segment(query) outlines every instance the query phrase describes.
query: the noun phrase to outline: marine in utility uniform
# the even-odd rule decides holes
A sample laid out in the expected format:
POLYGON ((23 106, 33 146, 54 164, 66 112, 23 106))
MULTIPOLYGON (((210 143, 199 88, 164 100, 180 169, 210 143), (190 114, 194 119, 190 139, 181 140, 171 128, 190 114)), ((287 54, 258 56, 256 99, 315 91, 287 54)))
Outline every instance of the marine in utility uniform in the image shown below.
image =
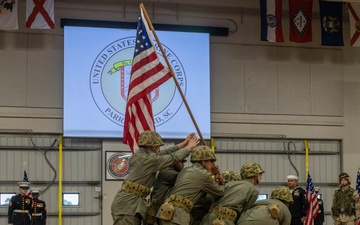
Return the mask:
POLYGON ((306 198, 306 191, 302 188, 298 186, 298 183, 299 177, 295 175, 288 175, 287 178, 288 182, 288 186, 291 192, 292 192, 293 201, 294 202, 289 205, 289 209, 292 216, 291 223, 291 225, 302 225, 305 220, 307 211, 309 207, 309 204, 306 198))
POLYGON ((147 202, 146 198, 150 193, 150 188, 153 186, 157 172, 171 165, 176 162, 184 159, 189 155, 191 151, 199 142, 198 138, 192 133, 182 142, 175 146, 162 151, 160 151, 160 146, 163 146, 164 144, 159 134, 154 131, 148 131, 150 130, 142 132, 138 141, 139 148, 130 159, 129 174, 127 178, 123 183, 122 186, 115 196, 111 206, 111 212, 114 225, 140 225, 145 217, 145 215, 147 208, 147 202))
POLYGON ((177 162, 170 166, 162 170, 157 174, 156 178, 151 195, 151 201, 146 213, 145 224, 147 225, 151 225, 155 223, 155 220, 156 214, 160 207, 164 202, 167 197, 168 197, 171 190, 174 186, 178 175, 180 171, 184 168, 184 163, 188 162, 185 158, 184 160, 177 162))
POLYGON ((261 200, 256 202, 250 209, 242 213, 238 221, 237 225, 290 225, 291 221, 291 215, 289 209, 288 210, 289 203, 293 202, 292 196, 290 191, 287 187, 283 186, 278 186, 273 190, 271 194, 270 199, 261 200))
POLYGON ((261 178, 263 173, 265 172, 258 163, 254 162, 247 162, 240 168, 240 175, 242 180, 238 181, 234 181, 226 182, 224 191, 224 195, 216 199, 211 207, 209 212, 203 219, 201 225, 213 224, 215 225, 219 224, 220 225, 232 225, 236 224, 236 221, 242 212, 250 208, 254 204, 258 197, 259 193, 258 189, 254 186, 261 183, 261 178))
POLYGON ((170 193, 170 196, 166 199, 164 204, 160 208, 157 215, 161 225, 168 225, 172 224, 183 225, 189 225, 191 220, 190 211, 192 210, 194 203, 198 201, 202 197, 208 194, 215 198, 223 195, 224 191, 224 187, 222 177, 220 173, 216 174, 214 179, 212 176, 212 170, 215 166, 216 156, 208 146, 198 146, 193 149, 190 160, 193 164, 191 167, 184 168, 179 174, 174 187, 170 193))
POLYGON ((13 196, 9 202, 8 215, 8 222, 9 224, 18 225, 31 225, 31 220, 30 215, 32 212, 31 210, 32 200, 29 196, 25 195, 30 188, 30 183, 28 182, 18 182, 19 189, 19 193, 17 195, 13 196))
MULTIPOLYGON (((323 200, 319 198, 317 198, 318 208, 319 206, 319 212, 314 220, 314 225, 323 225, 324 221, 324 207, 323 200)), ((320 187, 315 187, 315 192, 318 196, 320 189, 320 187)))
POLYGON ((337 189, 333 195, 332 212, 332 216, 334 220, 334 225, 354 225, 359 221, 360 217, 360 204, 359 195, 355 189, 351 187, 351 178, 348 174, 343 172, 339 176, 339 182, 342 188, 337 189))
POLYGON ((36 189, 32 189, 31 193, 33 198, 31 218, 32 223, 30 224, 35 225, 46 225, 47 214, 46 209, 46 205, 44 201, 38 198, 40 194, 40 190, 36 189))

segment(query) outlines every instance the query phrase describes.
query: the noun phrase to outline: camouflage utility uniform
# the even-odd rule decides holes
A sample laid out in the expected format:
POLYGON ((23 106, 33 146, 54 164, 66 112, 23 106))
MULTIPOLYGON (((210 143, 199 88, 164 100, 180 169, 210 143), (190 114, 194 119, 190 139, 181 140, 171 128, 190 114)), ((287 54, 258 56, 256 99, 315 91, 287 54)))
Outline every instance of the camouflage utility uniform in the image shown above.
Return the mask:
MULTIPOLYGON (((190 150, 186 148, 180 149, 176 145, 163 151, 162 150, 159 155, 155 153, 150 153, 145 149, 140 147, 130 159, 129 174, 121 189, 116 194, 111 206, 111 212, 113 219, 115 225, 141 224, 141 222, 145 216, 147 208, 147 202, 146 197, 149 193, 150 188, 153 186, 157 171, 161 170, 173 164, 174 162, 183 160, 190 154, 190 150), (134 183, 140 187, 144 188, 148 191, 134 193, 130 193, 124 189, 124 184, 128 181, 134 183)), ((163 145, 161 138, 156 132, 148 131, 150 132, 144 131, 139 138, 139 146, 151 145, 152 141, 154 146, 159 146, 163 145), (151 136, 155 134, 155 137, 151 136)))
MULTIPOLYGON (((332 216, 334 220, 334 225, 354 225, 360 218, 360 204, 359 195, 355 189, 349 186, 346 190, 342 190, 342 188, 335 190, 333 198, 332 212, 332 216)), ((339 182, 341 182, 341 179, 344 178, 348 180, 350 186, 351 180, 350 176, 346 173, 341 173, 339 176, 339 182)))
POLYGON ((272 193, 270 199, 262 200, 258 201, 248 210, 242 213, 238 221, 237 225, 290 225, 291 221, 291 216, 290 212, 288 208, 284 202, 293 202, 292 197, 289 189, 283 186, 278 186, 280 187, 275 188, 272 193))
POLYGON ((191 161, 193 164, 193 166, 185 168, 179 173, 177 180, 173 189, 170 193, 170 197, 165 201, 170 203, 173 207, 173 214, 169 220, 160 219, 164 204, 159 210, 157 216, 159 219, 161 225, 168 225, 173 224, 182 225, 186 225, 190 224, 190 212, 192 208, 192 204, 196 202, 202 197, 208 194, 214 197, 219 197, 223 195, 224 191, 223 186, 219 186, 212 177, 209 171, 206 170, 200 162, 204 160, 216 160, 215 155, 212 153, 210 148, 206 146, 199 146, 194 148, 191 157, 191 161), (191 204, 191 207, 187 208, 183 207, 182 203, 191 204), (182 204, 177 204, 178 199, 181 199, 182 204))
MULTIPOLYGON (((201 225, 213 224, 214 220, 222 220, 225 225, 234 225, 237 219, 242 212, 250 208, 258 198, 259 192, 257 188, 251 183, 249 178, 256 176, 265 172, 260 166, 259 164, 252 162, 247 162, 242 166, 240 173, 243 180, 239 181, 234 181, 226 182, 223 196, 215 200, 211 208, 209 213, 203 218, 201 225)), ((227 174, 224 175, 225 181, 227 181, 227 174)))

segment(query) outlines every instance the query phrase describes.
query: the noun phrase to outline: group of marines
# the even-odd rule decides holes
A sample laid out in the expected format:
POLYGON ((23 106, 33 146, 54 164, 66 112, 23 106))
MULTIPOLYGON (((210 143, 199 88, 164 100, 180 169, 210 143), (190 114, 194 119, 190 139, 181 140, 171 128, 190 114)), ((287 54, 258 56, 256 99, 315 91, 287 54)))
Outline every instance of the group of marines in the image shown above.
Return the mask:
POLYGON ((139 148, 130 159, 129 175, 115 196, 111 208, 114 225, 139 225, 143 224, 168 225, 178 224, 176 225, 196 224, 205 225, 209 224, 218 225, 256 225, 273 224, 290 225, 291 216, 287 205, 293 201, 289 188, 282 186, 276 187, 272 192, 269 199, 256 201, 260 192, 255 186, 261 183, 262 175, 265 172, 257 162, 247 162, 241 167, 240 174, 233 171, 220 172, 219 167, 215 164, 216 156, 208 146, 199 145, 199 140, 193 133, 188 135, 184 141, 170 148, 160 151, 160 147, 164 144, 159 134, 153 131, 144 131, 140 136, 138 142, 139 148), (191 153, 190 160, 192 166, 184 168, 184 162, 191 153))

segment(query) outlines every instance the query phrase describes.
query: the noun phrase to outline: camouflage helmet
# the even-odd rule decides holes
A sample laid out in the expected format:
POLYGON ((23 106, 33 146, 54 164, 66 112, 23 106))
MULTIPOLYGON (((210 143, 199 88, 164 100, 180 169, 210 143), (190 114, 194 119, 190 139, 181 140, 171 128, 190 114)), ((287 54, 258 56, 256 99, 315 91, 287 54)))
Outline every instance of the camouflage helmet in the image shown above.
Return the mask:
POLYGON ((225 183, 232 181, 236 181, 240 180, 240 175, 235 171, 229 171, 227 170, 223 172, 222 175, 224 179, 225 183))
POLYGON ((240 175, 242 179, 250 178, 251 177, 256 176, 265 172, 258 163, 254 162, 246 162, 242 167, 240 170, 240 175))
POLYGON ((155 147, 164 145, 164 144, 161 137, 157 132, 149 130, 145 130, 147 131, 142 132, 139 138, 138 143, 139 146, 142 147, 146 146, 155 147))
POLYGON ((288 188, 284 186, 277 186, 271 193, 270 199, 277 199, 282 200, 286 202, 293 202, 293 198, 291 193, 289 189, 290 188, 288 188))
POLYGON ((192 163, 200 161, 208 160, 212 160, 214 163, 216 160, 215 154, 212 151, 210 147, 204 145, 200 145, 200 146, 195 147, 192 151, 190 160, 191 162, 192 163))
POLYGON ((350 186, 351 182, 351 178, 347 173, 343 172, 339 174, 339 183, 341 183, 341 179, 344 178, 348 180, 350 186))

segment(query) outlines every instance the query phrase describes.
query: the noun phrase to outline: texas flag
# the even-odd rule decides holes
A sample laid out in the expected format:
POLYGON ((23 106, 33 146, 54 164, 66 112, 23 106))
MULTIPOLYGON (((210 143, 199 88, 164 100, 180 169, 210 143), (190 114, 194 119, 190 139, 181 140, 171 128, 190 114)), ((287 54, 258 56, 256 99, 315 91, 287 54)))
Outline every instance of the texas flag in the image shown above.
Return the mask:
POLYGON ((360 39, 359 41, 360 29, 359 27, 360 21, 359 17, 360 13, 360 4, 356 3, 348 3, 347 2, 349 11, 350 27, 350 45, 353 46, 360 46, 360 39))
POLYGON ((26 0, 26 28, 43 29, 54 29, 55 25, 54 20, 54 0, 26 0))
POLYGON ((260 0, 260 4, 261 24, 261 41, 276 42, 284 42, 282 27, 282 0, 260 0))
POLYGON ((16 1, 14 0, 8 0, 6 1, 0 1, 0 29, 7 30, 17 30, 18 28, 18 5, 16 1))
POLYGON ((293 42, 303 43, 304 42, 311 42, 312 40, 312 14, 313 0, 289 0, 289 8, 290 30, 290 36, 289 40, 293 42))

